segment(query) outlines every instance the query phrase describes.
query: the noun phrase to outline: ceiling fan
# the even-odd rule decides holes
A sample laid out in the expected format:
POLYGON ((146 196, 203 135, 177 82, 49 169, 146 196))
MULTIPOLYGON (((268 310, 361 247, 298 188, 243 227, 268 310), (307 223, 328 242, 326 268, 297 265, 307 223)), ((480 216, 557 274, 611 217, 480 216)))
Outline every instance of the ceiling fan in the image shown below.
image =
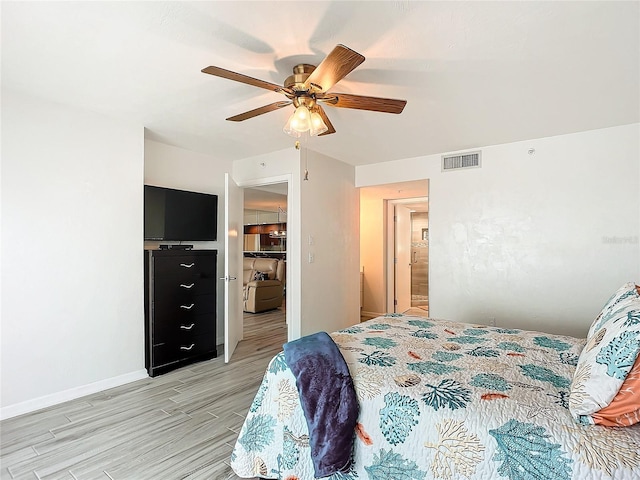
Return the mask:
POLYGON ((363 62, 366 57, 339 43, 317 67, 309 64, 299 64, 293 67, 293 74, 287 78, 282 86, 214 66, 205 67, 202 72, 283 94, 289 100, 276 102, 228 118, 225 120, 239 122, 292 105, 296 108, 283 130, 290 135, 297 137, 308 130, 311 136, 332 134, 336 132, 320 103, 330 106, 398 114, 403 111, 406 100, 392 99, 331 92, 327 91, 363 62))

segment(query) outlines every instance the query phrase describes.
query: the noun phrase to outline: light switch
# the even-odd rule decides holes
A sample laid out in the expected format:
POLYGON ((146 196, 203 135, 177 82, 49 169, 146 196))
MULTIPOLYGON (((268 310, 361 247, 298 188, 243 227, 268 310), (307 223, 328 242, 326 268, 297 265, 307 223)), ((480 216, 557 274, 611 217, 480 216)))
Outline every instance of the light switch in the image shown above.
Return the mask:
POLYGON ((314 261, 314 253, 310 252, 309 251, 308 257, 308 261, 309 263, 313 263, 314 261))

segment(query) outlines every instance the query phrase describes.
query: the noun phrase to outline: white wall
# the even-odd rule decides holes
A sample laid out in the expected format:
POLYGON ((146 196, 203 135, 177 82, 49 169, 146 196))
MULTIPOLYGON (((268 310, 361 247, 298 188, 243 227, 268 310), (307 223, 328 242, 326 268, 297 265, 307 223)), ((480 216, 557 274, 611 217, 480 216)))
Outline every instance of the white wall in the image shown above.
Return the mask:
POLYGON ((482 148, 482 168, 442 173, 440 167, 440 155, 435 155, 356 167, 356 185, 364 186, 426 178, 430 178, 430 314, 434 317, 469 322, 487 323, 494 317, 498 324, 584 337, 591 322, 611 293, 626 281, 640 282, 640 151, 640 124, 623 126, 482 148), (535 155, 527 154, 530 148, 535 148, 535 155))
POLYGON ((362 188, 360 198, 360 260, 363 273, 363 296, 362 315, 368 317, 374 317, 394 309, 387 309, 386 303, 385 287, 387 280, 384 262, 385 258, 385 223, 384 198, 380 196, 374 191, 362 188))
POLYGON ((301 184, 301 202, 302 222, 301 227, 302 249, 302 336, 323 330, 330 332, 358 323, 360 313, 359 290, 359 193, 355 186, 355 170, 353 166, 308 150, 306 159, 308 163, 309 179, 301 184))
POLYGON ((143 127, 2 90, 2 260, 1 417, 12 416, 144 377, 143 302, 142 206, 143 190, 143 127))
MULTIPOLYGON (((232 171, 232 164, 231 160, 221 159, 146 139, 145 143, 144 162, 144 180, 145 184, 218 195, 218 241, 206 241, 188 242, 198 249, 213 249, 218 251, 217 258, 218 279, 224 275, 224 199, 224 174, 232 171)), ((217 285, 218 291, 217 316, 217 345, 224 344, 224 325, 223 284, 220 280, 217 285)), ((145 248, 156 248, 161 243, 180 243, 178 242, 144 242, 145 248)))

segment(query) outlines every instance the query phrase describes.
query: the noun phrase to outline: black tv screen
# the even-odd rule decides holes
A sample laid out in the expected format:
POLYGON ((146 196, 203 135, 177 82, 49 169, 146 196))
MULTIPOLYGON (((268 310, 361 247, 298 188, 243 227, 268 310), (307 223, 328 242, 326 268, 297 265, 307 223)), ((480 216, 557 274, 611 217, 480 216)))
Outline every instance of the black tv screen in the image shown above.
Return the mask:
POLYGON ((217 195, 208 194, 144 185, 144 240, 182 241, 217 240, 217 215, 218 199, 217 195))

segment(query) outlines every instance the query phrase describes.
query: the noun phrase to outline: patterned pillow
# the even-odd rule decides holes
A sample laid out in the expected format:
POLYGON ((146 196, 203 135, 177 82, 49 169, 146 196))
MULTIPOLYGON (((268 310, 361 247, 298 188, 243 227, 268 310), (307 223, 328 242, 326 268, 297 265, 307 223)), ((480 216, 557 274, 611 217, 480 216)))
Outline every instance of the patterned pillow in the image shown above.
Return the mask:
POLYGON ((595 331, 599 330, 606 321, 609 314, 611 314, 612 309, 621 302, 624 301, 633 299, 640 300, 640 294, 639 287, 632 282, 628 282, 618 289, 613 295, 605 304, 599 314, 593 322, 588 332, 587 338, 592 337, 595 331))
POLYGON ((253 281, 261 281, 268 280, 268 273, 264 272, 256 271, 253 276, 253 281))
POLYGON ((579 358, 571 387, 569 399, 569 409, 575 419, 586 424, 595 423, 592 415, 609 405, 615 397, 633 366, 640 351, 640 299, 632 283, 634 294, 616 300, 615 294, 607 304, 599 316, 579 358))

